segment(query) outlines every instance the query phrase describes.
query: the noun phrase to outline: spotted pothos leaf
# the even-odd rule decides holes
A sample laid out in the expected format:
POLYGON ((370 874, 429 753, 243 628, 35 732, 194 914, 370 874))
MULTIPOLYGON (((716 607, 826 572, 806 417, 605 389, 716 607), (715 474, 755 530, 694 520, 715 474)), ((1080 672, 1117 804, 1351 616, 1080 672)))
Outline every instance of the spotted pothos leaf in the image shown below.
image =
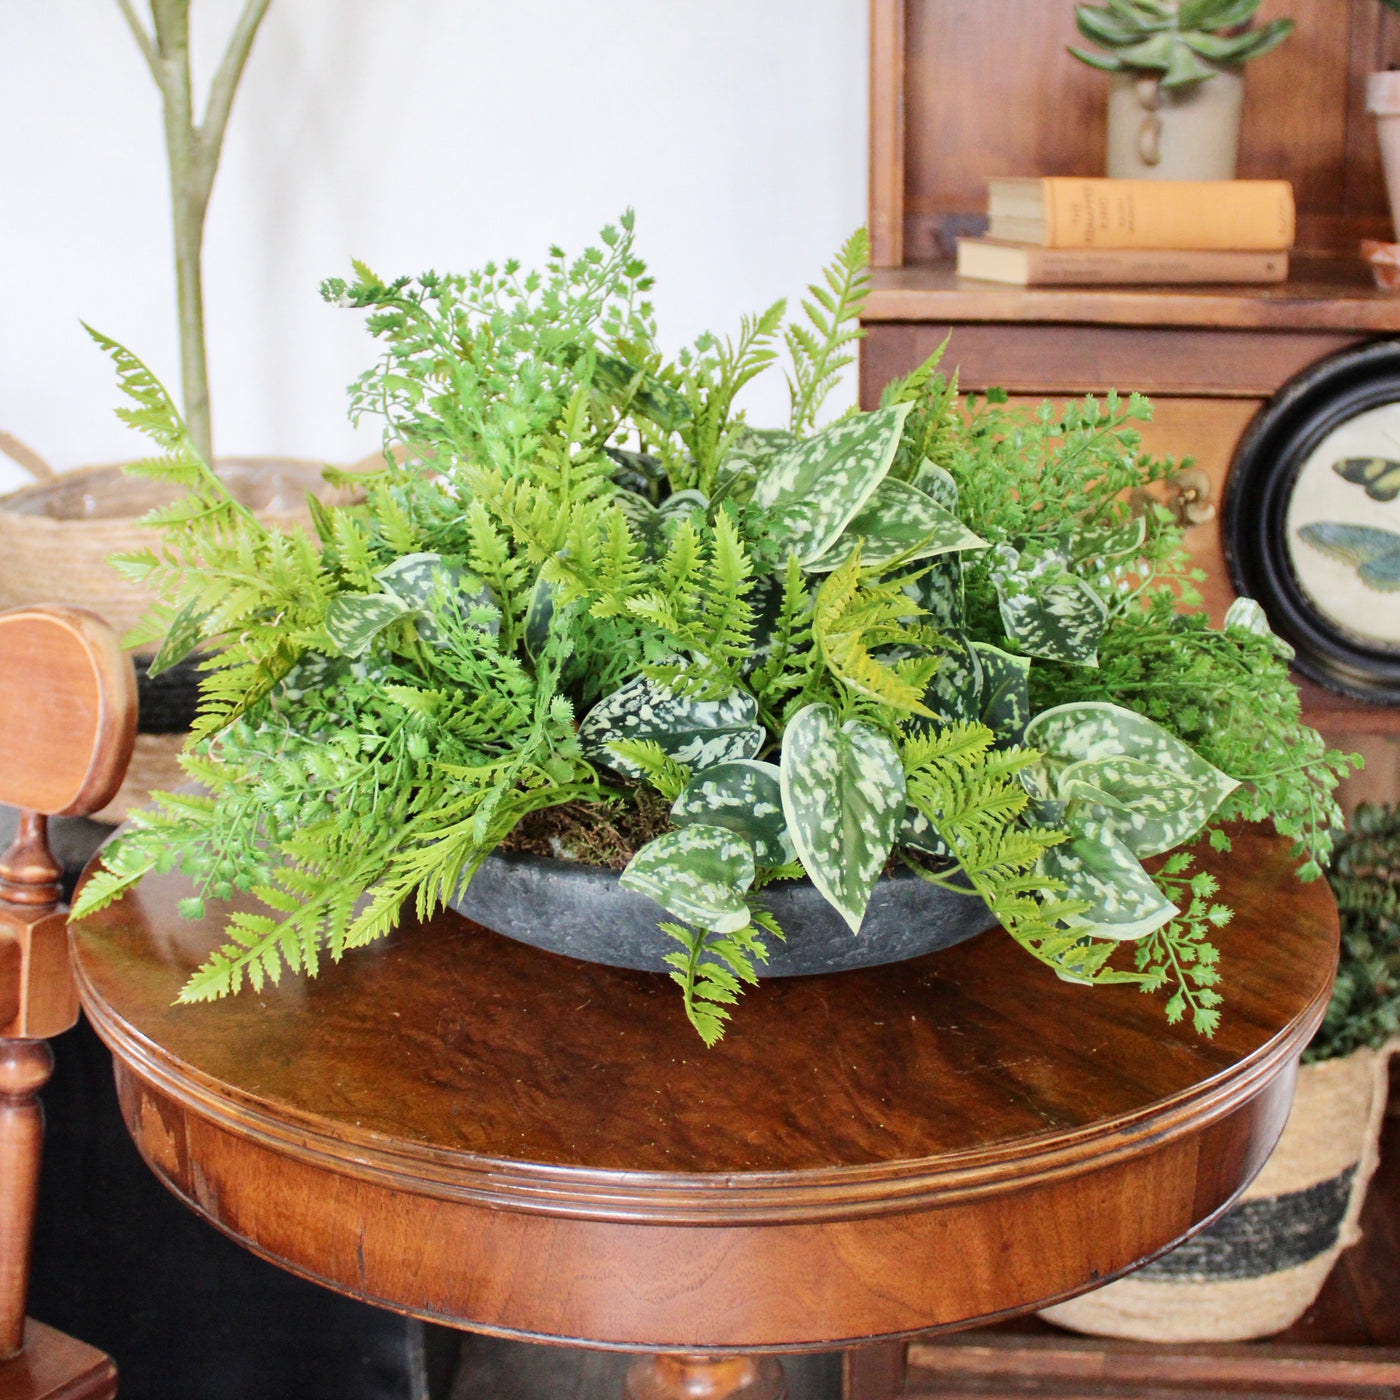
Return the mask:
POLYGON ((594 383, 619 398, 627 400, 633 410, 648 418, 665 432, 672 432, 691 417, 691 411, 684 397, 655 376, 616 357, 597 355, 594 367, 594 383))
POLYGON ((772 867, 794 862, 797 855, 783 814, 780 769, 774 764, 752 760, 738 760, 717 764, 694 775, 671 809, 671 821, 677 826, 699 823, 725 827, 744 837, 752 846, 757 864, 772 867))
POLYGON ((745 499, 751 492, 759 476, 777 456, 793 447, 800 440, 788 430, 756 428, 744 423, 736 430, 716 467, 715 483, 717 488, 724 488, 738 499, 745 499))
POLYGON ((409 616, 413 610, 393 592, 366 595, 344 594, 333 597, 327 607, 324 623, 327 634, 340 653, 349 657, 358 657, 366 653, 376 637, 387 627, 409 616))
POLYGON ((594 706, 579 724, 578 737, 584 755, 638 780, 646 775, 627 759, 609 747, 616 740, 648 740, 657 744, 666 755, 696 771, 721 762, 754 757, 762 746, 765 732, 757 722, 757 703, 751 694, 737 688, 718 700, 704 700, 679 695, 639 674, 594 706))
POLYGON ((1162 853, 1194 837, 1239 783, 1200 757, 1194 750, 1147 717, 1108 702, 1075 702, 1040 712, 1026 728, 1025 743, 1039 750, 1055 798, 1088 807, 1087 817, 1113 833, 1129 850, 1140 856, 1162 853))
POLYGON ((438 553, 416 553, 398 558, 374 575, 386 591, 398 597, 413 612, 418 634, 432 645, 442 645, 447 639, 431 615, 430 605, 436 597, 450 603, 464 620, 475 615, 483 629, 494 635, 499 632, 499 612, 496 598, 487 584, 476 575, 445 560, 438 553))
POLYGON ((1004 743, 1019 744, 1030 718, 1029 675, 1031 664, 1030 658, 1008 653, 988 643, 972 642, 971 646, 981 665, 982 682, 979 719, 1004 743))
POLYGON ((938 833, 926 815, 914 803, 908 803, 897 833, 897 843, 901 846, 946 859, 954 859, 954 852, 938 833))
POLYGON ((947 511, 956 512, 959 495, 956 479, 944 468, 924 457, 920 462, 911 484, 947 511))
POLYGON ((1003 626, 1010 641, 1026 655, 1097 668, 1097 647, 1107 622, 1107 605, 1089 584, 1070 570, 1068 556, 1055 548, 1041 544, 1030 544, 1020 551, 1005 541, 994 547, 990 577, 996 589, 1003 626))
POLYGON ((751 916, 744 895, 754 881, 755 859, 750 844, 731 830, 717 825, 694 824, 670 831, 647 843, 634 855, 618 879, 622 887, 648 896, 674 917, 712 932, 733 933, 749 924, 751 916))
POLYGON ((975 720, 980 716, 984 676, 978 652, 961 633, 948 634, 948 646, 939 650, 936 657, 937 667, 929 681, 923 699, 924 706, 942 722, 975 720))
POLYGON ((203 625, 209 614, 208 610, 198 607, 200 597, 196 596, 185 603, 175 614, 155 655, 148 664, 147 675, 153 678, 179 663, 197 647, 203 636, 203 625))
POLYGON ((1294 647, 1274 634, 1260 604, 1252 598, 1240 597, 1233 601, 1226 613, 1223 622, 1223 632, 1245 633, 1269 638, 1276 654, 1285 660, 1291 660, 1295 654, 1294 647))
POLYGON ((831 547, 809 566, 815 572, 828 572, 848 560, 858 545, 866 568, 880 566, 902 556, 915 560, 966 550, 987 548, 987 542, 968 529, 953 512, 910 484, 886 476, 831 547))
POLYGON ((888 738, 874 727, 854 719, 840 725, 836 711, 830 705, 814 704, 803 708, 788 724, 783 737, 780 768, 783 809, 794 846, 810 879, 853 931, 858 932, 872 890, 886 863, 906 807, 906 784, 901 756, 888 738))
POLYGON ((1038 865, 1042 874, 1065 883, 1064 899, 1086 901, 1090 908, 1065 920, 1071 927, 1083 928, 1088 935, 1125 941, 1139 939, 1168 923, 1179 911, 1158 888, 1133 853, 1109 828, 1092 822, 1083 824, 1066 842, 1043 851, 1038 865))
POLYGON ((828 550, 886 477, 912 404, 907 403, 847 418, 773 457, 757 476, 752 496, 753 503, 775 512, 772 532, 780 546, 797 555, 804 566, 812 564, 828 550))
POLYGON ((660 558, 666 547, 669 533, 683 519, 704 513, 709 503, 705 494, 695 490, 676 491, 657 507, 637 492, 623 490, 613 499, 627 520, 632 535, 642 544, 647 558, 655 560, 660 558))

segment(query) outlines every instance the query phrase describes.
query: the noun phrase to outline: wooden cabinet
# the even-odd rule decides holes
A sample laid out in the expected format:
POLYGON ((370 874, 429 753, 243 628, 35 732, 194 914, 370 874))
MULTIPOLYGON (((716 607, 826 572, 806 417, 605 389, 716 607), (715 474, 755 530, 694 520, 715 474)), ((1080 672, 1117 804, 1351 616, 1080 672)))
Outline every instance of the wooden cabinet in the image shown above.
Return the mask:
MULTIPOLYGON (((1354 251, 1359 236, 1392 236, 1372 119, 1364 111, 1365 75, 1400 58, 1400 18, 1372 0, 1263 0, 1261 18, 1290 13, 1298 26, 1286 44, 1248 67, 1240 174, 1249 177, 1283 176, 1293 181, 1299 209, 1299 246, 1288 283, 1262 287, 1014 288, 956 278, 949 259, 955 234, 977 229, 989 174, 1102 174, 1104 155, 1104 77, 1068 56, 1065 45, 1076 41, 1072 0, 871 0, 870 224, 875 278, 866 310, 860 372, 861 403, 872 406, 885 382, 918 364, 944 340, 966 390, 1002 387, 1014 396, 1061 397, 1111 389, 1146 392, 1154 402, 1154 421, 1144 429, 1145 447, 1154 454, 1196 458, 1218 497, 1240 436, 1259 409, 1292 377, 1329 355, 1372 338, 1400 335, 1400 298, 1377 291, 1354 251)), ((1308 717, 1336 746, 1364 753, 1368 768, 1345 786, 1345 802, 1400 796, 1400 708, 1369 706, 1305 686, 1308 717)), ((1209 574, 1206 601, 1217 621, 1233 598, 1216 522, 1192 528, 1187 542, 1209 574)))

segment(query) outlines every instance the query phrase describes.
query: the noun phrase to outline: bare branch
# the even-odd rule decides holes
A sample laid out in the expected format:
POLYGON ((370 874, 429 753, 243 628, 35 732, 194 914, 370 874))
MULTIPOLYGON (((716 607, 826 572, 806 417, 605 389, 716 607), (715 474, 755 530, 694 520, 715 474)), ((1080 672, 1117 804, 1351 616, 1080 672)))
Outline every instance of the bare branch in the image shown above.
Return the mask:
POLYGON ((165 83, 164 72, 153 41, 136 14, 129 0, 117 0, 118 5, 158 86, 164 91, 165 83))
POLYGON ((271 0, 247 0, 244 8, 235 26, 211 86, 204 118, 199 130, 202 162, 212 185, 213 171, 217 166, 225 130, 235 93, 258 28, 271 0))

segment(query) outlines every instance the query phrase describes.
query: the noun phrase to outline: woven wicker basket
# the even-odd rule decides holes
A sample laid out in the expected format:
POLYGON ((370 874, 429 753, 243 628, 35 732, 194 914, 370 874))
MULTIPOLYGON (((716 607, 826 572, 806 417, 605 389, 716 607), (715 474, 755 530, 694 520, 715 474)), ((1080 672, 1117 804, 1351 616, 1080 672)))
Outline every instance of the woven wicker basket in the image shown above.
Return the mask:
POLYGON ((1361 1237, 1357 1222, 1367 1186, 1377 1164, 1379 1136, 1387 1100, 1389 1056, 1400 1049, 1399 1038, 1378 1051, 1364 1048, 1344 1057, 1300 1067, 1291 1115, 1272 1156, 1235 1205, 1204 1231, 1128 1277, 1042 1311, 1041 1316, 1058 1325, 1088 1334, 1157 1342, 1242 1340, 1272 1335, 1293 1324, 1314 1301, 1339 1254, 1361 1237))
MULTIPOLYGON (((0 499, 0 610, 43 602, 78 605, 99 613, 120 635, 135 625, 153 601, 149 591, 125 581, 107 562, 113 553, 152 546, 156 536, 136 521, 148 510, 178 498, 177 489, 127 476, 120 465, 95 466, 55 475, 36 454, 8 434, 0 433, 0 450, 36 478, 35 483, 0 499)), ((314 529, 305 501, 309 491, 330 504, 351 499, 322 480, 320 463, 281 458, 230 458, 217 461, 216 470, 231 492, 264 523, 282 528, 314 529)), ((182 733, 141 733, 123 787, 97 820, 122 821, 130 809, 145 802, 151 789, 172 787, 186 780, 176 761, 185 737, 182 733)))

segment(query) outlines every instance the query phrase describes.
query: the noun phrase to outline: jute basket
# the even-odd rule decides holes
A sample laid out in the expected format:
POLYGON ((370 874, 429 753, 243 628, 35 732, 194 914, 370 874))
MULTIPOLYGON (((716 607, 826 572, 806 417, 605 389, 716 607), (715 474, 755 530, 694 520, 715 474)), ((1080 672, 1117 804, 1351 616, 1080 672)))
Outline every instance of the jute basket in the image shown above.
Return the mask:
POLYGON ((1377 1165, 1379 1137, 1387 1101, 1389 1057, 1400 1048, 1398 1038, 1377 1051, 1363 1048, 1348 1056, 1301 1067, 1291 1114, 1277 1146, 1259 1175, 1234 1206, 1206 1230, 1126 1278, 1040 1312, 1046 1320, 1081 1333, 1148 1341, 1235 1341, 1272 1335, 1293 1324, 1314 1301, 1339 1254, 1361 1237, 1358 1221, 1367 1186, 1377 1165))
MULTIPOLYGON (((135 625, 154 600, 146 589, 126 582, 108 563, 111 554, 151 546, 156 537, 136 520, 148 510, 178 498, 178 489, 126 476, 120 464, 91 467, 55 475, 37 454, 6 433, 0 433, 0 451, 23 467, 36 481, 0 499, 0 610, 43 602, 82 606, 100 614, 120 635, 135 625)), ((322 463, 283 458, 230 458, 218 460, 215 468, 232 493, 266 525, 314 531, 305 498, 309 490, 328 503, 341 503, 353 497, 330 487, 321 477, 322 463)), ((123 821, 130 808, 144 804, 151 789, 172 787, 186 781, 177 760, 186 736, 181 732, 139 732, 127 778, 112 803, 95 817, 103 821, 123 821)), ((155 651, 150 647, 138 650, 138 656, 155 651)), ((377 457, 357 466, 377 464, 377 457)))

